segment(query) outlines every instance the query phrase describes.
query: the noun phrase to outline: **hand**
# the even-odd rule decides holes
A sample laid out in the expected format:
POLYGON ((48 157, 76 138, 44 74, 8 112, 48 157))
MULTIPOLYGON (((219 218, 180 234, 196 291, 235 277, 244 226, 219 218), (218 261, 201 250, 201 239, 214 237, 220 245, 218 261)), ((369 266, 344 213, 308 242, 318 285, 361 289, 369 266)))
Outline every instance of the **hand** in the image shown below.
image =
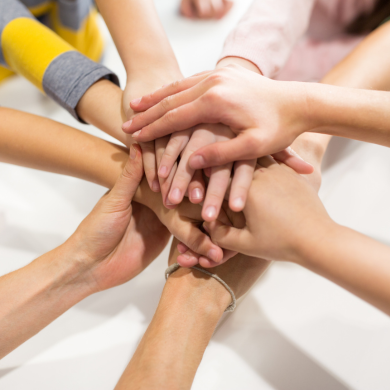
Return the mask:
MULTIPOLYGON (((147 182, 143 180, 140 185, 138 195, 144 205, 150 208, 157 216, 161 222, 165 225, 172 235, 176 237, 195 253, 200 256, 216 262, 229 258, 223 250, 212 242, 209 236, 200 229, 203 219, 201 214, 202 210, 201 206, 193 204, 192 205, 186 197, 175 209, 167 209, 163 204, 160 194, 154 193, 149 189, 147 182)), ((228 221, 224 215, 221 215, 223 222, 228 224, 228 221)))
MULTIPOLYGON (((188 189, 188 193, 190 200, 195 199, 195 203, 199 203, 198 198, 203 201, 203 188, 199 187, 194 189, 190 188, 191 181, 196 173, 189 165, 188 162, 193 152, 206 145, 212 144, 216 142, 225 142, 235 136, 227 126, 215 125, 202 125, 187 131, 187 135, 182 132, 172 134, 171 138, 162 157, 159 169, 159 175, 163 174, 166 175, 170 172, 174 162, 180 154, 181 155, 180 162, 173 178, 167 201, 169 205, 176 205, 181 202, 188 189), (196 193, 200 193, 199 197, 196 193)), ((211 221, 216 219, 220 213, 220 209, 230 183, 232 167, 232 162, 218 167, 213 167, 210 172, 210 177, 203 206, 202 218, 207 221, 211 221)), ((251 183, 256 160, 250 161, 242 161, 234 163, 234 173, 231 186, 230 195, 230 206, 233 211, 241 211, 244 207, 248 190, 251 183)))
POLYGON ((126 282, 134 277, 150 264, 152 260, 156 258, 168 242, 170 235, 168 231, 147 207, 136 204, 132 205, 132 199, 138 187, 143 175, 143 167, 141 153, 138 145, 132 145, 130 152, 130 157, 121 175, 112 190, 102 197, 95 207, 64 245, 73 253, 76 260, 83 265, 84 272, 81 278, 88 283, 93 291, 100 291, 126 282))
POLYGON ((247 204, 243 212, 246 220, 246 226, 241 229, 228 226, 218 221, 204 224, 204 228, 208 232, 214 242, 224 248, 252 256, 259 257, 269 260, 275 260, 296 261, 300 256, 300 249, 309 241, 313 243, 321 239, 334 224, 328 215, 317 194, 315 188, 304 178, 283 164, 279 164, 269 156, 260 159, 254 177, 248 197, 247 204))
MULTIPOLYGON (((256 158, 281 151, 290 145, 298 135, 309 129, 311 125, 307 121, 304 84, 288 82, 273 81, 237 65, 230 65, 211 72, 202 74, 179 81, 131 103, 132 107, 140 111, 148 110, 123 125, 124 131, 133 134, 134 139, 143 141, 152 139, 202 123, 222 123, 230 127, 238 136, 230 141, 205 147, 195 153, 190 160, 191 168, 198 169, 225 164, 233 161, 256 158)), ((299 173, 312 173, 312 167, 300 161, 299 173)))
MULTIPOLYGON (((162 86, 182 77, 180 71, 175 66, 171 69, 152 69, 145 72, 144 68, 140 74, 130 74, 127 84, 123 93, 122 107, 127 120, 134 118, 135 112, 130 107, 130 101, 135 97, 152 91, 162 86)), ((149 142, 140 142, 143 157, 145 174, 150 187, 155 192, 159 192, 161 188, 159 180, 157 176, 156 146, 154 141, 149 142)))
POLYGON ((232 1, 226 0, 182 0, 181 3, 180 10, 183 15, 189 18, 209 19, 213 18, 216 19, 220 19, 226 15, 232 7, 233 5, 232 1))

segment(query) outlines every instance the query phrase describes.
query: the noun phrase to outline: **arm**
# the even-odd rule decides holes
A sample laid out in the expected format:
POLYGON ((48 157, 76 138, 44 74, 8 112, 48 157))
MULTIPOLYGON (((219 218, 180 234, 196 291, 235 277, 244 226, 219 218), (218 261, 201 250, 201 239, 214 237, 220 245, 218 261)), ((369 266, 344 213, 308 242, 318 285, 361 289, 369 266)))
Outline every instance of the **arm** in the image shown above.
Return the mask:
POLYGON ((0 14, 5 16, 0 27, 1 42, 0 53, 0 64, 9 68, 22 75, 72 114, 76 119, 81 119, 76 111, 76 106, 86 91, 96 82, 101 79, 107 79, 115 84, 120 85, 117 76, 103 66, 92 61, 79 52, 48 28, 38 22, 21 2, 14 0, 3 0, 0 4, 0 14))
MULTIPOLYGON (((128 157, 127 150, 77 130, 56 122, 29 114, 5 108, 0 108, 2 115, 2 122, 0 126, 0 160, 16 164, 45 170, 77 177, 111 188, 120 174, 128 157)), ((163 206, 160 194, 155 193, 150 190, 144 179, 135 194, 134 200, 152 210, 158 217, 150 216, 150 224, 160 228, 159 220, 166 226, 172 234, 178 237, 196 252, 204 256, 221 260, 223 256, 222 250, 211 242, 209 238, 198 228, 201 217, 201 207, 185 202, 176 210, 168 210, 163 206)), ((143 222, 148 223, 148 218, 143 222)))
MULTIPOLYGON (((205 350, 224 311, 231 301, 231 296, 219 282, 198 271, 183 268, 178 270, 169 277, 163 291, 158 307, 150 325, 117 386, 116 390, 133 389, 158 388, 164 390, 181 390, 190 389, 195 375, 205 350)), ((241 255, 237 255, 234 259, 211 271, 218 274, 233 290, 237 298, 242 297, 266 270, 270 263, 262 260, 241 255)), ((175 249, 170 256, 170 264, 175 262, 178 253, 175 249)))
POLYGON ((126 282, 134 277, 152 261, 164 247, 168 238, 167 234, 152 234, 140 224, 133 221, 137 216, 132 217, 132 198, 143 175, 142 158, 139 150, 133 147, 130 156, 122 174, 111 191, 102 198, 76 231, 63 245, 40 257, 24 267, 0 278, 0 357, 0 359, 34 335, 75 304, 91 294, 126 282), (141 240, 153 239, 157 246, 154 250, 147 249, 147 243, 141 240))
POLYGON ((307 29, 312 9, 315 1, 311 0, 254 0, 253 4, 236 27, 229 35, 225 43, 221 57, 221 59, 229 57, 238 57, 247 60, 257 67, 260 72, 267 77, 274 77, 283 66, 287 60, 294 45, 307 29))
MULTIPOLYGON (((122 100, 122 107, 125 118, 129 119, 133 117, 134 113, 129 104, 131 100, 182 77, 177 61, 159 19, 152 0, 120 0, 113 2, 99 0, 97 3, 100 11, 110 31, 122 60, 128 77, 122 100)), ((153 191, 158 192, 165 187, 163 183, 159 182, 156 171, 156 152, 154 142, 140 144, 142 148, 146 177, 150 187, 153 191)), ((123 138, 127 134, 122 134, 123 138)), ((119 125, 116 129, 120 129, 119 125)))
POLYGON ((242 252, 251 256, 257 256, 272 260, 281 260, 295 262, 329 279, 390 315, 390 248, 348 228, 338 225, 330 219, 316 193, 306 179, 298 175, 289 168, 278 164, 268 157, 260 160, 258 168, 254 176, 247 205, 244 211, 247 226, 242 230, 216 223, 206 224, 206 228, 215 242, 228 249, 242 252))

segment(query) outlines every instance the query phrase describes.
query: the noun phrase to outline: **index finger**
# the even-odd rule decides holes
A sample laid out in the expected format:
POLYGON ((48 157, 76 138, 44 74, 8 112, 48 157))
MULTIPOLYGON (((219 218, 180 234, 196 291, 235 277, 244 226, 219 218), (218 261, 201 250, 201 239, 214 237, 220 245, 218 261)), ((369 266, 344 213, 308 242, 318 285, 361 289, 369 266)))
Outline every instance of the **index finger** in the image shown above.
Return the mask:
POLYGON ((167 97, 178 93, 188 89, 192 87, 208 77, 211 71, 206 71, 194 76, 189 77, 181 80, 176 81, 159 89, 152 93, 144 96, 140 98, 135 99, 130 102, 130 107, 135 111, 144 111, 157 104, 162 100, 167 97))

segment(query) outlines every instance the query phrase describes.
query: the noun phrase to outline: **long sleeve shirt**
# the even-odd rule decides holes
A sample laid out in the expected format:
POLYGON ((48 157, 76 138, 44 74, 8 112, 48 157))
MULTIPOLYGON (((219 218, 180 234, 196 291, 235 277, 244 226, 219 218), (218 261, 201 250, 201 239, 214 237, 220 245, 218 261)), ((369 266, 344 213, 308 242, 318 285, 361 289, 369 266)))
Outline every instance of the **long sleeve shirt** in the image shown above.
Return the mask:
MULTIPOLYGON (((250 8, 226 40, 221 58, 230 56, 244 58, 254 63, 265 76, 273 78, 283 69, 297 44, 305 36, 308 48, 317 50, 317 54, 324 53, 329 53, 329 43, 340 38, 346 38, 344 33, 345 27, 359 15, 370 12, 375 5, 376 0, 255 0, 250 8), (320 49, 314 42, 323 42, 327 48, 320 49)), ((350 40, 337 48, 338 57, 344 54, 356 44, 358 40, 350 40)), ((301 44, 300 55, 305 50, 301 44)), ((327 61, 333 64, 334 61, 327 61)))
POLYGON ((94 61, 101 56, 103 45, 96 23, 96 12, 93 8, 90 0, 78 0, 74 1, 60 0, 53 1, 31 0, 0 0, 0 65, 24 76, 42 91, 52 98, 79 120, 75 110, 79 101, 89 87, 101 78, 106 78, 119 85, 118 77, 110 70, 94 61), (51 28, 47 27, 44 23, 48 24, 51 28))

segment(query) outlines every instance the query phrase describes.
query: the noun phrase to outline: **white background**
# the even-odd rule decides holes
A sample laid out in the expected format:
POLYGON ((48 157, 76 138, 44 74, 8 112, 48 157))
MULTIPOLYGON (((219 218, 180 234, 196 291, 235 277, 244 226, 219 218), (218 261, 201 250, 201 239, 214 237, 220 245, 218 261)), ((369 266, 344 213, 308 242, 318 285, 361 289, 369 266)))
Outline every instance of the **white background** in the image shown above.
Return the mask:
MULTIPOLYGON (((390 320, 382 313, 326 280, 292 264, 274 264, 234 313, 227 319, 214 336, 206 352, 193 386, 197 390, 221 389, 330 390, 361 389, 390 390, 390 320)), ((167 255, 166 250, 143 274, 125 285, 92 296, 80 303, 0 362, 0 389, 5 390, 66 390, 100 390, 113 388, 135 349, 153 315, 163 286, 167 255)), ((102 187, 75 179, 8 165, 0 164, 0 275, 25 265, 38 256, 62 243, 75 229, 105 191, 102 187)), ((390 153, 386 148, 338 139, 333 139, 324 162, 324 177, 321 197, 334 220, 390 244, 390 153)), ((224 39, 249 4, 250 0, 240 0, 227 18, 219 22, 192 22, 178 16, 178 0, 156 0, 158 10, 185 76, 213 67, 221 50, 224 39)), ((16 77, 0 85, 0 104, 55 119, 96 135, 107 137, 93 127, 81 125, 22 78, 16 77)), ((119 74, 123 86, 125 82, 124 71, 112 42, 107 34, 107 47, 104 63, 119 74)))

